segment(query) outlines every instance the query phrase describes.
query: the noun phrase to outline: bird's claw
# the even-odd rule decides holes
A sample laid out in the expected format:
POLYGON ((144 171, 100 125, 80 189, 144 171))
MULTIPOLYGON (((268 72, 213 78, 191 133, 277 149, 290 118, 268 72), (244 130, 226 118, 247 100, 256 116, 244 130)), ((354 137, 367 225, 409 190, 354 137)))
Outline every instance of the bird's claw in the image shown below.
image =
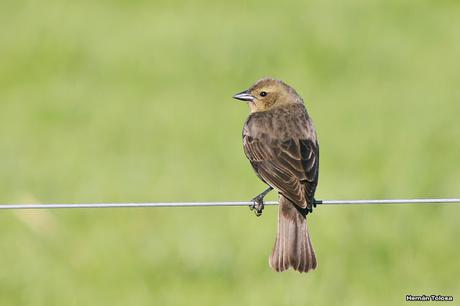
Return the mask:
POLYGON ((313 208, 316 208, 317 204, 317 200, 313 198, 312 202, 313 206, 313 208))
POLYGON ((250 210, 254 210, 256 216, 258 217, 262 215, 262 212, 264 208, 264 202, 262 197, 256 197, 252 199, 253 204, 249 205, 250 210))

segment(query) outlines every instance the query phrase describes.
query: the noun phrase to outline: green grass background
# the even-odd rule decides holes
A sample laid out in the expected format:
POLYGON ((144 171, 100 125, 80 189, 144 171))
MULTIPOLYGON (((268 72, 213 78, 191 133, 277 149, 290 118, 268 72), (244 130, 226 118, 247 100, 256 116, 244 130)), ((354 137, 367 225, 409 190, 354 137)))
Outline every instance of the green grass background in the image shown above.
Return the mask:
MULTIPOLYGON (((451 197, 460 196, 460 3, 456 1, 225 1, 40 1, 4 0, 0 2, 0 203, 55 202, 216 201, 248 200, 265 188, 253 173, 242 151, 241 128, 249 109, 230 97, 265 75, 279 78, 294 86, 304 98, 317 127, 321 148, 321 169, 318 199, 451 197)), ((460 300, 460 208, 453 205, 407 205, 403 206, 320 206, 308 220, 319 263, 317 270, 304 276, 293 272, 277 274, 268 269, 268 257, 275 238, 276 208, 268 207, 260 219, 245 208, 189 208, 29 211, 0 211, 0 305, 405 305, 405 294, 449 294, 460 300)))

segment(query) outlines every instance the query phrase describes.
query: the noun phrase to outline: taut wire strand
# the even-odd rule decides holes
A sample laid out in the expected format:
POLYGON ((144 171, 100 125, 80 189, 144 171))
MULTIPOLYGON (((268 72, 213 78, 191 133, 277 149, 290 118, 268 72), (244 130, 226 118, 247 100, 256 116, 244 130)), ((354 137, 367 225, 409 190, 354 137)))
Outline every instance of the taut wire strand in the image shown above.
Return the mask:
MULTIPOLYGON (((238 201, 236 202, 167 202, 145 203, 78 203, 72 204, 68 203, 64 204, 0 204, 0 209, 65 209, 88 208, 135 208, 158 207, 199 207, 222 206, 247 206, 252 204, 252 202, 242 201, 238 201)), ((439 198, 437 199, 394 199, 360 200, 316 200, 315 203, 319 205, 330 205, 353 204, 445 204, 460 203, 460 198, 439 198)), ((264 205, 277 205, 279 202, 271 201, 266 201, 264 205)))

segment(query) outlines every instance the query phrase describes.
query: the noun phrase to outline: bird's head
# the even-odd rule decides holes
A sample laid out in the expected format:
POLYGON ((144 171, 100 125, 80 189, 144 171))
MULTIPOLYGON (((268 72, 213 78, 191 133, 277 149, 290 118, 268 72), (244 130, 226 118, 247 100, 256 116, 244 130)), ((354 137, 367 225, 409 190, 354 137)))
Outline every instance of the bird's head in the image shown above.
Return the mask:
POLYGON ((233 96, 236 99, 248 102, 251 112, 261 112, 269 110, 273 108, 288 104, 303 103, 302 99, 293 88, 283 82, 282 81, 270 78, 263 78, 255 83, 255 84, 248 89, 233 96))

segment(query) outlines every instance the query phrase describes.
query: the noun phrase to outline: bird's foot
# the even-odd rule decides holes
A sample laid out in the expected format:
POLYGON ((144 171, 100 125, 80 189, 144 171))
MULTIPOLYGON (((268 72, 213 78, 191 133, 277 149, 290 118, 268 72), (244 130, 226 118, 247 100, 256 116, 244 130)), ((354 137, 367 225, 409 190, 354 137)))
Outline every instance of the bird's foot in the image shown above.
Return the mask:
POLYGON ((252 204, 249 206, 250 210, 254 210, 255 213, 258 217, 262 215, 262 212, 264 208, 264 198, 272 189, 273 191, 273 187, 269 186, 266 190, 261 193, 251 200, 252 204))
POLYGON ((314 208, 316 208, 317 204, 321 204, 322 201, 319 201, 313 198, 313 199, 312 203, 314 208))
POLYGON ((264 197, 262 197, 259 195, 252 199, 251 202, 254 202, 250 205, 249 206, 250 210, 254 210, 256 216, 258 217, 262 215, 262 212, 264 208, 264 197))
POLYGON ((321 204, 322 203, 321 201, 317 201, 317 200, 313 198, 310 203, 311 203, 310 205, 305 208, 305 213, 308 214, 313 212, 313 208, 316 208, 317 204, 321 204))

